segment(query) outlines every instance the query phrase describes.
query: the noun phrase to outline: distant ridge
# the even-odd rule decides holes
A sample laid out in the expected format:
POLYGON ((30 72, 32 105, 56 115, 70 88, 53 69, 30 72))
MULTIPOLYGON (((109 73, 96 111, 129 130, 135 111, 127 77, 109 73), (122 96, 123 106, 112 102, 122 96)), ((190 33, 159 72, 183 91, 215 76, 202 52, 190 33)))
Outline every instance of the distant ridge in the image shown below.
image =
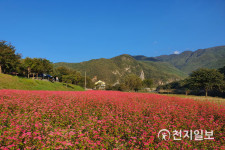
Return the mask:
POLYGON ((213 68, 217 69, 222 67, 225 66, 225 46, 215 46, 217 47, 213 47, 204 49, 199 49, 193 52, 191 51, 185 51, 180 54, 162 55, 157 57, 153 57, 139 56, 133 56, 136 60, 154 61, 166 62, 169 63, 180 70, 188 74, 195 70, 199 68, 213 68))

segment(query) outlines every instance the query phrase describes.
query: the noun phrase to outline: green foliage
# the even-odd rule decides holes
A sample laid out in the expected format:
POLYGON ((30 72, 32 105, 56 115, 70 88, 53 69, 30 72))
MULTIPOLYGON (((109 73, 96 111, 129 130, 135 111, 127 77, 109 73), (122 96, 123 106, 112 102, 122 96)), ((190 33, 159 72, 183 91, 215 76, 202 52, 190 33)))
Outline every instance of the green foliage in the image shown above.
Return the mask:
POLYGON ((151 79, 146 79, 142 81, 143 86, 146 88, 151 88, 153 85, 153 80, 151 79))
POLYGON ((207 95, 209 90, 212 90, 214 88, 220 89, 222 85, 224 76, 218 70, 214 69, 199 69, 195 71, 194 71, 191 73, 189 78, 188 81, 191 86, 192 89, 204 89, 207 97, 207 95))
POLYGON ((187 79, 183 79, 185 80, 176 81, 163 85, 161 85, 157 87, 157 91, 164 90, 171 90, 171 89, 176 90, 172 92, 179 93, 181 92, 182 94, 184 91, 187 96, 190 92, 190 84, 187 79))
POLYGON ((78 72, 76 72, 72 74, 74 78, 74 79, 72 83, 76 85, 77 85, 81 82, 82 78, 81 74, 78 72))
POLYGON ((157 62, 149 61, 140 61, 140 63, 142 63, 146 68, 148 74, 149 72, 149 76, 147 73, 147 78, 151 78, 154 77, 156 79, 164 79, 166 81, 169 79, 182 79, 188 76, 187 74, 174 67, 174 66, 166 62, 162 62, 158 61, 157 62))
POLYGON ((61 66, 63 67, 58 67, 53 69, 53 76, 58 77, 60 82, 62 81, 63 74, 64 75, 69 75, 71 73, 69 68, 65 67, 61 66))
POLYGON ((27 71, 27 74, 31 74, 30 73, 35 71, 35 69, 37 66, 34 60, 34 59, 27 57, 27 59, 26 57, 22 63, 23 67, 24 67, 24 71, 27 71))
POLYGON ((186 95, 190 93, 193 89, 192 94, 201 94, 201 91, 205 90, 205 94, 207 97, 209 90, 211 94, 215 96, 223 96, 223 92, 225 91, 225 86, 224 75, 219 72, 218 70, 212 69, 199 69, 197 70, 192 72, 189 77, 183 80, 173 82, 163 85, 157 87, 158 92, 159 91, 162 90, 166 90, 173 89, 173 93, 183 93, 185 90, 186 95))
POLYGON ((225 66, 223 67, 218 69, 219 72, 225 75, 225 66))
POLYGON ((30 73, 39 74, 48 73, 46 74, 52 73, 53 69, 53 65, 49 60, 42 58, 32 58, 26 57, 25 59, 21 60, 21 64, 19 69, 17 70, 21 73, 19 74, 27 75, 28 73, 28 77, 30 73))
POLYGON ((133 90, 138 91, 142 86, 142 82, 140 78, 136 75, 134 74, 129 74, 131 75, 127 75, 124 80, 124 82, 125 86, 129 88, 129 90, 133 90))
POLYGON ((121 83, 119 84, 114 85, 116 86, 112 86, 112 90, 121 91, 128 91, 129 90, 129 86, 128 88, 124 83, 121 83))
MULTIPOLYGON (((95 84, 94 86, 94 82, 92 82, 92 80, 88 77, 86 77, 86 84, 86 88, 94 88, 95 84)), ((85 77, 83 76, 82 76, 80 81, 78 83, 79 86, 84 87, 85 87, 85 77)))
POLYGON ((67 83, 68 84, 69 82, 71 85, 74 79, 74 76, 72 75, 63 75, 62 78, 62 82, 67 83))
MULTIPOLYGON (((68 67, 61 66, 61 67, 54 68, 53 75, 54 76, 59 78, 59 80, 65 83, 69 83, 81 86, 81 87, 85 87, 85 77, 81 75, 81 73, 76 71, 76 70, 68 68, 68 67)), ((86 77, 86 87, 89 88, 94 88, 94 84, 89 77, 86 77)))
POLYGON ((44 73, 48 73, 52 72, 53 68, 53 66, 51 62, 49 60, 41 58, 34 58, 33 61, 34 64, 33 71, 34 72, 39 74, 44 73))
POLYGON ((16 71, 18 66, 19 66, 20 62, 19 59, 20 61, 21 56, 19 54, 15 54, 15 47, 5 41, 0 41, 0 73, 8 73, 16 71))
POLYGON ((67 83, 75 84, 76 85, 80 82, 82 77, 81 76, 79 72, 73 72, 72 74, 64 75, 62 75, 62 82, 67 83))
POLYGON ((107 84, 105 88, 107 90, 113 90, 113 86, 111 84, 107 84))

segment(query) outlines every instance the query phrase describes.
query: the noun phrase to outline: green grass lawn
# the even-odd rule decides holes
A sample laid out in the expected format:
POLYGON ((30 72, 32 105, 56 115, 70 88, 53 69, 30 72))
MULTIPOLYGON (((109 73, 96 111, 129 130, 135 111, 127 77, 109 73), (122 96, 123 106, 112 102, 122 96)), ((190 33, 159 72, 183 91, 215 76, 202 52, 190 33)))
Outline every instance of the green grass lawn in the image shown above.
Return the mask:
POLYGON ((224 98, 216 97, 206 96, 208 97, 202 96, 189 95, 177 94, 163 94, 161 95, 173 96, 177 97, 188 98, 193 99, 199 101, 205 101, 214 102, 220 104, 225 105, 225 100, 224 98))
POLYGON ((28 90, 43 90, 60 91, 81 91, 85 90, 81 87, 76 85, 69 84, 67 88, 66 85, 62 83, 56 82, 54 83, 47 81, 38 80, 34 79, 30 79, 14 76, 4 74, 0 74, 0 89, 11 89, 28 90))

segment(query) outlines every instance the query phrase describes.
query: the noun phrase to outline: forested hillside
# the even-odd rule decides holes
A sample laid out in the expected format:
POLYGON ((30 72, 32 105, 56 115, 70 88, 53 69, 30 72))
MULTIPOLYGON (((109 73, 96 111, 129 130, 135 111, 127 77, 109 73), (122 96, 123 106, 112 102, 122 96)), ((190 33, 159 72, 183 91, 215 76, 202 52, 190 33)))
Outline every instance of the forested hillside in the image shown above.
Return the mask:
POLYGON ((169 63, 177 68, 182 71, 189 74, 190 73, 195 70, 199 68, 210 68, 217 69, 223 67, 225 64, 225 46, 216 46, 218 47, 214 47, 205 49, 200 49, 193 52, 191 51, 185 51, 180 54, 164 55, 163 55, 156 57, 136 56, 132 56, 137 60, 153 61, 157 62, 162 61, 160 62, 165 62, 169 63))
POLYGON ((153 79, 156 84, 161 84, 159 83, 177 80, 182 78, 186 76, 186 74, 180 71, 171 65, 167 63, 163 62, 151 62, 139 61, 135 60, 132 56, 128 55, 124 54, 126 55, 122 55, 109 59, 96 59, 84 62, 78 63, 54 63, 55 67, 64 66, 69 67, 76 70, 81 72, 83 75, 86 70, 88 76, 92 78, 96 76, 98 80, 103 80, 109 83, 114 84, 119 82, 128 74, 135 74, 142 77, 146 78, 144 79, 149 78, 153 79))

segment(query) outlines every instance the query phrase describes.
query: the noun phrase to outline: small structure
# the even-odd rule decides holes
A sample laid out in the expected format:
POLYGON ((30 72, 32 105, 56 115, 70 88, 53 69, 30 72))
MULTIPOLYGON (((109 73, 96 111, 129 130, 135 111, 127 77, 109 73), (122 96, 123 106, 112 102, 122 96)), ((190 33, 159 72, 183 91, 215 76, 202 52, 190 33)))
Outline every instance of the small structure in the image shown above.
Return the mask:
POLYGON ((105 86, 107 86, 104 84, 106 83, 100 80, 96 82, 95 83, 95 89, 101 90, 105 90, 105 86))
POLYGON ((50 80, 48 79, 53 78, 51 75, 47 74, 39 74, 38 77, 41 77, 43 79, 47 79, 50 80))
MULTIPOLYGON (((45 81, 49 81, 54 82, 55 81, 54 77, 48 74, 38 74, 38 76, 36 76, 37 78, 45 81)), ((33 75, 33 77, 34 77, 34 76, 33 75)))
POLYGON ((150 92, 152 90, 149 88, 144 88, 145 93, 146 92, 150 92))
POLYGON ((59 82, 59 78, 57 77, 55 77, 56 79, 55 78, 56 82, 59 82))
POLYGON ((140 77, 140 78, 142 81, 146 78, 145 77, 143 70, 142 71, 140 77))
POLYGON ((91 79, 93 81, 91 82, 96 82, 97 80, 97 76, 93 76, 95 77, 91 79))

